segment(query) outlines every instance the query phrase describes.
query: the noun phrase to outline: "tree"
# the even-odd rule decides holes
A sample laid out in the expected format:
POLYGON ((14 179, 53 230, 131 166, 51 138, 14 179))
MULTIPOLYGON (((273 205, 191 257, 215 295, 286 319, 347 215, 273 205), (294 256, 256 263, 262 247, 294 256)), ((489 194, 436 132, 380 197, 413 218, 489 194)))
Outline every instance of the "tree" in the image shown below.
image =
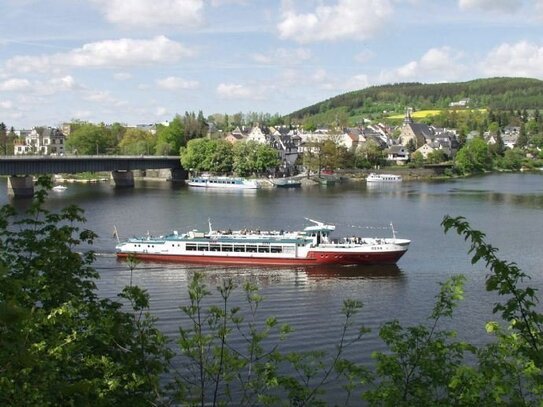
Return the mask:
MULTIPOLYGON (((171 353, 166 346, 165 338, 154 326, 154 319, 148 313, 148 294, 136 287, 127 287, 121 295, 131 311, 123 312, 121 303, 98 298, 95 282, 99 275, 91 266, 95 256, 91 250, 80 253, 82 243, 91 244, 96 236, 93 232, 79 227, 85 221, 81 209, 71 205, 55 214, 42 208, 48 189, 40 189, 25 217, 9 206, 0 207, 0 363, 2 373, 0 380, 0 405, 150 405, 160 397, 160 376, 165 370, 171 353)), ((51 188, 51 181, 45 177, 38 180, 38 187, 51 188)))
POLYGON ((482 139, 477 137, 465 144, 458 152, 455 158, 455 167, 461 174, 468 174, 479 173, 491 169, 492 162, 487 143, 482 139))
POLYGON ((523 123, 520 127, 520 131, 515 146, 517 148, 523 148, 527 146, 528 142, 528 137, 525 126, 523 123))
POLYGON ((498 130, 496 134, 496 138, 495 143, 490 145, 489 148, 490 153, 495 156, 503 156, 504 151, 505 147, 502 136, 501 137, 501 132, 498 130))
POLYGON ((273 147, 255 142, 239 142, 234 144, 233 149, 234 155, 233 170, 237 175, 244 176, 248 176, 254 174, 262 174, 271 169, 275 169, 279 164, 278 152, 273 147))
POLYGON ((384 160, 384 153, 380 146, 376 142, 372 140, 368 140, 368 141, 357 148, 356 155, 361 157, 367 161, 370 167, 374 167, 382 164, 384 160))
POLYGON ((75 154, 86 155, 105 154, 116 148, 116 137, 112 135, 111 131, 104 125, 96 125, 88 123, 84 123, 76 127, 71 133, 66 142, 66 149, 75 154))
POLYGON ((221 174, 231 173, 233 166, 234 157, 232 145, 224 140, 206 139, 200 138, 189 141, 186 147, 181 147, 181 162, 184 168, 191 169, 198 172, 205 171, 221 174))
POLYGON ((417 151, 410 155, 410 166, 414 167, 415 168, 419 168, 423 166, 424 164, 424 158, 421 152, 417 151))
POLYGON ((135 155, 143 154, 148 155, 155 150, 156 138, 152 133, 136 128, 130 128, 125 131, 119 144, 119 147, 122 154, 135 155))
POLYGON ((8 155, 8 140, 7 126, 2 121, 0 124, 0 145, 1 151, 3 155, 8 155))
POLYGON ((182 118, 177 114, 168 125, 159 125, 157 128, 157 140, 155 148, 155 155, 163 155, 178 154, 181 147, 186 145, 185 132, 182 118))
POLYGON ((430 164, 438 164, 447 161, 447 156, 443 150, 439 149, 435 149, 435 150, 429 153, 427 157, 427 162, 430 164))

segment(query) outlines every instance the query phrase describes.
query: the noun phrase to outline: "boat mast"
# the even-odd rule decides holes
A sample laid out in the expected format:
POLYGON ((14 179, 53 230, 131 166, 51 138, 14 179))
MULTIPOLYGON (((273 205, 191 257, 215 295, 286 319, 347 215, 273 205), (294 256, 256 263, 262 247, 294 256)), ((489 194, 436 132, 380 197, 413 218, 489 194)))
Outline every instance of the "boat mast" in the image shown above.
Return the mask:
POLYGON ((396 235, 394 227, 392 221, 390 224, 392 232, 393 238, 394 239, 396 239, 396 235))

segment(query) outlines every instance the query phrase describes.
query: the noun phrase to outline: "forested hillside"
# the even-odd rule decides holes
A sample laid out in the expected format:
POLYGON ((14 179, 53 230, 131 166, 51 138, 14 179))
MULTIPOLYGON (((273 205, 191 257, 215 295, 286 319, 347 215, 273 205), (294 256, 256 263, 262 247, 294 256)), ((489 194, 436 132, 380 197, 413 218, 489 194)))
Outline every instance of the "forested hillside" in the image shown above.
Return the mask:
POLYGON ((412 83, 403 83, 370 87, 362 90, 346 93, 294 112, 288 116, 294 120, 307 119, 313 116, 320 117, 320 121, 336 120, 350 118, 350 123, 356 118, 368 115, 373 116, 381 116, 385 112, 396 113, 403 112, 407 105, 418 110, 425 109, 439 109, 448 108, 451 102, 457 102, 463 99, 469 99, 469 107, 473 109, 484 108, 495 110, 543 109, 543 81, 529 78, 489 78, 465 82, 432 84, 412 83))

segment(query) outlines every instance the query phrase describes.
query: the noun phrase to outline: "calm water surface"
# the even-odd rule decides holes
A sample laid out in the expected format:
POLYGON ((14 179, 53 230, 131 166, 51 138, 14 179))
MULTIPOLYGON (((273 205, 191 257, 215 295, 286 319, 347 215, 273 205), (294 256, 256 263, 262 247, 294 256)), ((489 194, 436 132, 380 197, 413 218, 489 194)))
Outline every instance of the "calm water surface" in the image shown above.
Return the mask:
MULTIPOLYGON (((322 348, 332 350, 339 333, 341 304, 345 298, 360 299, 365 305, 357 320, 373 330, 359 345, 349 351, 351 359, 368 362, 371 351, 384 348, 377 336, 378 327, 387 320, 398 319, 407 324, 423 322, 431 311, 440 282, 452 275, 462 273, 467 276, 466 296, 452 323, 463 337, 478 343, 485 341, 484 322, 492 318, 491 309, 495 298, 484 291, 484 265, 471 266, 467 253, 467 244, 455 233, 444 234, 440 224, 445 214, 466 217, 473 227, 485 231, 489 242, 500 249, 499 256, 516 263, 533 277, 530 284, 535 287, 543 287, 541 238, 543 229, 543 174, 505 174, 439 182, 405 182, 399 185, 368 186, 364 183, 342 184, 326 188, 318 186, 308 188, 226 192, 192 189, 163 182, 139 182, 133 190, 116 190, 109 184, 72 185, 63 193, 51 193, 49 208, 60 208, 69 203, 75 203, 84 209, 88 222, 87 227, 100 234, 94 248, 99 254, 96 265, 102 276, 99 286, 102 295, 114 298, 130 278, 126 265, 117 261, 113 254, 115 242, 112 233, 115 224, 121 238, 148 233, 162 234, 175 229, 181 232, 195 228, 206 228, 210 217, 214 227, 221 229, 262 228, 293 230, 302 228, 306 217, 337 224, 336 235, 390 236, 390 230, 384 230, 392 221, 399 237, 412 239, 410 249, 396 267, 300 268, 211 267, 190 265, 145 263, 134 272, 134 282, 151 292, 153 312, 159 317, 161 328, 174 337, 183 319, 178 307, 185 303, 187 282, 195 271, 204 271, 207 285, 214 287, 226 276, 241 284, 247 280, 258 284, 265 299, 261 312, 263 316, 273 314, 296 329, 287 347, 293 349, 322 348)), ((8 200, 4 181, 0 188, 0 201, 22 207, 28 204, 26 200, 8 200)), ((233 305, 243 303, 243 294, 238 290, 231 301, 233 305)))

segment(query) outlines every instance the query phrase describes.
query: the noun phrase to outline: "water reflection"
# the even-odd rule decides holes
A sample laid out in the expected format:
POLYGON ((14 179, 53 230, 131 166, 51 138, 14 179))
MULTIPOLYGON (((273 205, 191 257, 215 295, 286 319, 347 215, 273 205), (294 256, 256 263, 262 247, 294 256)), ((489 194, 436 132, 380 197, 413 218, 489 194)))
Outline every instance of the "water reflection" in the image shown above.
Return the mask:
MULTIPOLYGON (((346 279, 377 280, 402 280, 405 276, 404 272, 395 264, 387 265, 326 265, 304 266, 265 266, 243 265, 208 265, 184 263, 153 262, 141 262, 136 268, 136 273, 155 273, 155 277, 159 277, 158 271, 163 270, 167 276, 173 273, 183 274, 185 279, 191 279, 195 273, 202 273, 207 283, 214 285, 219 285, 221 281, 228 278, 238 283, 246 281, 252 281, 262 286, 272 285, 281 281, 305 282, 311 280, 346 279)), ((118 268, 129 270, 127 262, 123 259, 117 259, 118 268)))
POLYGON ((397 265, 394 264, 390 265, 366 265, 344 266, 325 265, 321 266, 310 266, 297 269, 300 272, 304 272, 309 278, 318 280, 325 279, 347 278, 351 279, 355 278, 362 279, 375 279, 398 280, 404 277, 402 270, 397 265))

